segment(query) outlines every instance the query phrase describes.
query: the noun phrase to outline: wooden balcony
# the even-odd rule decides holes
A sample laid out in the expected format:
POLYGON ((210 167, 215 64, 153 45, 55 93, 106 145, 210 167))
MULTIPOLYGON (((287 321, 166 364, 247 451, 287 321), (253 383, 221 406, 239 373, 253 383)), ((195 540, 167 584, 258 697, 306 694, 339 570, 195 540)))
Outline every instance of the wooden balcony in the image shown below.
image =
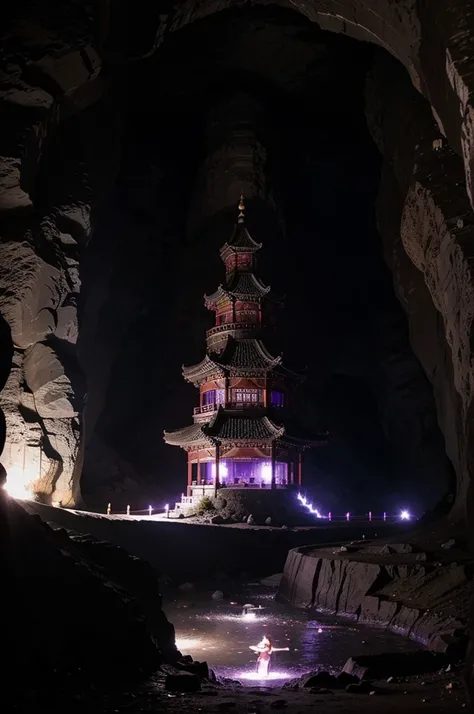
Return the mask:
POLYGON ((255 330, 260 328, 260 325, 257 323, 253 323, 234 322, 230 323, 225 323, 221 325, 216 326, 206 331, 206 336, 209 337, 217 334, 223 332, 235 330, 255 330))
POLYGON ((216 403, 210 403, 212 404, 207 404, 199 407, 195 407, 193 411, 194 415, 198 415, 211 413, 217 410, 218 406, 216 403))
POLYGON ((220 404, 214 403, 201 406, 194 408, 193 412, 194 416, 204 415, 212 413, 216 411, 220 407, 233 410, 258 410, 264 408, 264 402, 238 402, 229 402, 226 404, 220 404))

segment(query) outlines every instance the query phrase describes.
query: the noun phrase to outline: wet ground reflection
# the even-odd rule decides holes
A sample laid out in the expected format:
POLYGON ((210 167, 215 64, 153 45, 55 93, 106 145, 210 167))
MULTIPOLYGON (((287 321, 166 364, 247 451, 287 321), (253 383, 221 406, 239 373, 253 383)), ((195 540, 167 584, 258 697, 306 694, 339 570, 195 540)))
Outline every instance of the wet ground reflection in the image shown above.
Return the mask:
POLYGON ((175 626, 178 649, 184 654, 191 654, 196 660, 206 660, 218 675, 240 680, 244 683, 280 686, 285 679, 291 679, 311 670, 320 669, 339 671, 349 657, 355 655, 420 649, 418 645, 404 638, 381 629, 360 626, 348 620, 339 620, 321 615, 310 615, 290 608, 274 601, 274 591, 260 586, 246 586, 232 593, 232 600, 212 601, 210 591, 206 593, 189 593, 175 601, 164 604, 166 613, 175 626), (271 674, 265 682, 259 681, 255 670, 256 657, 248 647, 257 644, 264 634, 271 638, 273 648, 289 648, 289 651, 274 652, 272 656, 271 674), (262 608, 255 611, 255 617, 242 617, 242 606, 248 603, 262 608))

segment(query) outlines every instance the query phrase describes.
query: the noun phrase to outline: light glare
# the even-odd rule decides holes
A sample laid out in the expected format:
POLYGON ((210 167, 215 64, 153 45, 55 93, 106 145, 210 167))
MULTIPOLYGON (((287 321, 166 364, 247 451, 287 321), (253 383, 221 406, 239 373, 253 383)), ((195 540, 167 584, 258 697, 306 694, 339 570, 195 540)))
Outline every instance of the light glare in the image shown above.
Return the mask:
POLYGON ((18 466, 13 466, 7 470, 7 476, 6 481, 3 487, 10 497, 20 500, 27 500, 34 499, 33 480, 28 474, 26 469, 23 469, 18 466))
POLYGON ((305 497, 300 493, 298 493, 297 497, 301 504, 308 509, 309 513, 310 513, 320 519, 325 518, 320 512, 320 511, 307 501, 306 497, 305 497))
POLYGON ((403 520, 410 520, 411 516, 408 510, 402 510, 400 514, 400 519, 403 520))

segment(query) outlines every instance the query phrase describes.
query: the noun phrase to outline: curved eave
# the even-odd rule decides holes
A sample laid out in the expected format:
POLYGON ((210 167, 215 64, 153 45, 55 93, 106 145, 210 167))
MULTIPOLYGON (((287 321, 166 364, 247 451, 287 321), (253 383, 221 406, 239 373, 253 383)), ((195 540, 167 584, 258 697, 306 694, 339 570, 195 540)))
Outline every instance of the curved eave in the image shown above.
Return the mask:
POLYGON ((216 376, 221 377, 225 376, 222 367, 207 356, 199 363, 188 367, 182 366, 182 373, 185 380, 191 383, 195 383, 204 381, 215 374, 216 376))
POLYGON ((221 298, 226 297, 230 300, 232 300, 232 296, 231 292, 227 290, 221 285, 220 285, 214 293, 209 295, 205 294, 204 299, 205 306, 208 308, 212 308, 221 298))
POLYGON ((196 425, 191 425, 193 426, 170 432, 163 431, 163 437, 166 444, 173 446, 177 446, 184 449, 194 449, 202 446, 204 447, 215 444, 212 439, 202 432, 202 428, 198 431, 192 428, 196 425))

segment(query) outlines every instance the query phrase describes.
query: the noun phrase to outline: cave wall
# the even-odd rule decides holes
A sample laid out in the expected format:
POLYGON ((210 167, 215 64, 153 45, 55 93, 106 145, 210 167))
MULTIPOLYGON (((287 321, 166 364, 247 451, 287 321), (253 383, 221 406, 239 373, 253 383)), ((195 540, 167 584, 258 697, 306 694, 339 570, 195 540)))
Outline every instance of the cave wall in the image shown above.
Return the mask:
POLYGON ((93 22, 78 2, 67 8, 67 16, 57 7, 44 14, 32 4, 25 11, 20 3, 15 22, 5 24, 6 35, 2 41, 3 68, 0 95, 2 117, 0 214, 1 222, 0 267, 1 312, 10 329, 3 350, 13 343, 15 350, 12 369, 0 399, 7 423, 7 440, 2 459, 15 482, 35 481, 34 489, 45 497, 68 505, 80 499, 79 479, 82 465, 81 422, 84 380, 77 358, 78 310, 81 288, 80 263, 82 251, 91 234, 95 209, 113 179, 118 164, 120 127, 119 114, 111 111, 112 86, 107 87, 101 74, 101 60, 94 42, 93 22))
POLYGON ((388 57, 379 55, 367 85, 367 110, 369 127, 384 157, 384 162, 377 209, 379 229, 383 240, 385 258, 391 270, 397 295, 408 317, 411 343, 433 387, 439 423, 445 438, 446 450, 458 477, 457 504, 462 510, 470 475, 470 452, 472 448, 468 426, 470 417, 472 381, 471 330, 473 304, 473 288, 470 264, 473 217, 466 190, 462 160, 441 136, 428 104, 410 85, 400 67, 388 57))

